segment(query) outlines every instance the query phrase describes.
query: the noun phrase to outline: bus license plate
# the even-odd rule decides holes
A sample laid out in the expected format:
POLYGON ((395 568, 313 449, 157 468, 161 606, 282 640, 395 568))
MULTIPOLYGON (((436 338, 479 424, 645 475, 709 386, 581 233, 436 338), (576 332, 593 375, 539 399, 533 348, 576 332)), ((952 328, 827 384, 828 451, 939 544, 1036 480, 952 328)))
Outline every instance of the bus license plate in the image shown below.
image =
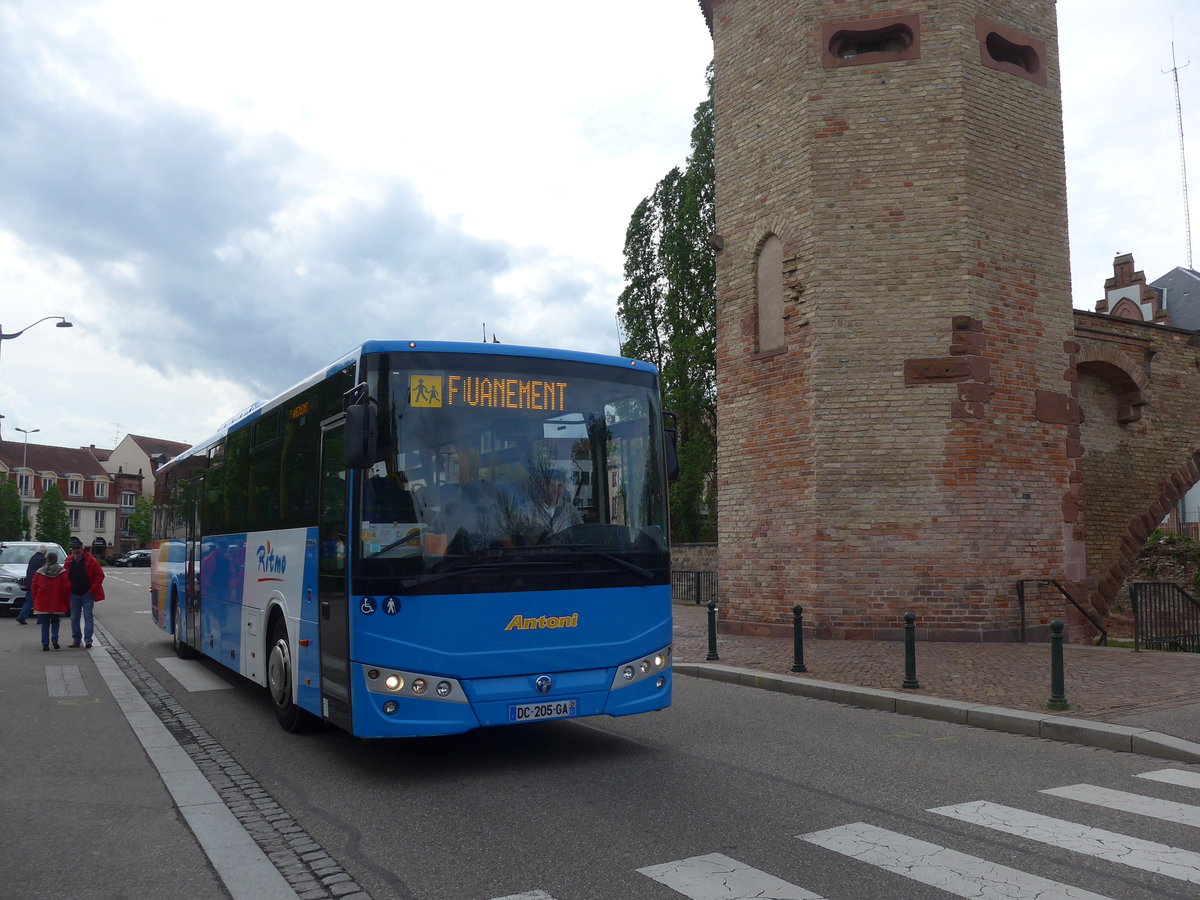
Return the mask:
POLYGON ((555 701, 514 705, 509 706, 509 723, 518 723, 551 719, 567 718, 577 716, 577 699, 564 699, 555 701))

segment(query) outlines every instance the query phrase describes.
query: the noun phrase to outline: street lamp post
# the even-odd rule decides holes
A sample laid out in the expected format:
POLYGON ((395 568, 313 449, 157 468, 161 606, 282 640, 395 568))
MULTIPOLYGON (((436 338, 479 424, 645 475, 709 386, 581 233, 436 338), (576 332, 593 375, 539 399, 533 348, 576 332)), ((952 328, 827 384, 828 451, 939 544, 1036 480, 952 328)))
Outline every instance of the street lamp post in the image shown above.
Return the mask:
POLYGON ((73 327, 73 323, 61 316, 47 316, 32 323, 19 331, 9 333, 5 333, 0 325, 0 349, 3 345, 3 341, 19 337, 26 331, 42 322, 55 319, 59 320, 54 327, 61 328, 68 328, 73 327))
POLYGON ((22 468, 27 468, 27 460, 28 438, 29 434, 41 432, 38 428, 29 430, 21 428, 15 428, 16 431, 21 432, 25 435, 23 453, 22 468))
MULTIPOLYGON (((29 430, 21 428, 16 428, 15 430, 24 434, 24 442, 22 464, 22 470, 27 469, 27 455, 29 434, 37 433, 41 430, 36 428, 29 430)), ((32 488, 32 479, 30 484, 32 488)))

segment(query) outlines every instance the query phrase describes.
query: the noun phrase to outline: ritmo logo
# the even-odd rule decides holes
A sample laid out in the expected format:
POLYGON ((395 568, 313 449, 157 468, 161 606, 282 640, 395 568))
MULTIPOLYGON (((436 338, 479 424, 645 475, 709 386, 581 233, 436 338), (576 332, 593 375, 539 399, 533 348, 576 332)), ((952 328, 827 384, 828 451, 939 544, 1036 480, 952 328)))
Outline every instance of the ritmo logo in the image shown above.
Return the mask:
POLYGON ((260 545, 257 550, 258 572, 282 575, 286 569, 286 554, 275 554, 269 539, 264 546, 260 545))

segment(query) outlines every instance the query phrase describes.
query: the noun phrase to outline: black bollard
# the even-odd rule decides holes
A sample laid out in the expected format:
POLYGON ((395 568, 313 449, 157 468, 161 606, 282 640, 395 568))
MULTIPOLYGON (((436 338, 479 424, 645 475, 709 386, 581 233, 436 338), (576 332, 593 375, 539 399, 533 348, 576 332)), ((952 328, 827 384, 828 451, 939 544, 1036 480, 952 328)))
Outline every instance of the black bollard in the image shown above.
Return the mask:
POLYGON ((708 611, 708 643, 709 647, 706 660, 711 661, 719 660, 716 641, 716 621, 717 605, 715 599, 709 601, 707 605, 708 611))
POLYGON ((1054 710, 1065 710, 1069 708, 1065 695, 1065 687, 1063 657, 1063 621, 1055 619, 1050 624, 1051 634, 1050 638, 1051 658, 1051 690, 1047 708, 1054 710))
POLYGON ((906 689, 919 689, 920 685, 916 676, 915 623, 915 613, 908 612, 904 615, 905 629, 905 675, 902 687, 906 689))
POLYGON ((791 669, 792 672, 800 672, 802 673, 807 671, 804 660, 802 625, 802 606, 798 604, 793 607, 794 623, 794 663, 791 669))

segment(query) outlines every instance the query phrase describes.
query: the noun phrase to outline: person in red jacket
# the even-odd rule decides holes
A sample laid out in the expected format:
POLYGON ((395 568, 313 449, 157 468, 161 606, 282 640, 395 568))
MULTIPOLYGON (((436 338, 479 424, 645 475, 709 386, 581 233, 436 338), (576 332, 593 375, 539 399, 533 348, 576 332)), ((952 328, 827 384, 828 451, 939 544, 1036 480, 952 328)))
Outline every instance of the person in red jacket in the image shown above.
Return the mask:
POLYGON ((77 649, 83 640, 85 648, 91 648, 94 628, 93 611, 94 603, 105 599, 102 584, 105 576, 103 569, 91 554, 79 543, 72 547, 72 554, 65 566, 69 578, 70 590, 69 604, 73 642, 70 646, 77 649), (81 616, 84 625, 81 631, 81 616))
POLYGON ((69 577, 64 567, 58 563, 58 554, 50 550, 46 555, 46 564, 35 573, 30 589, 33 597, 33 612, 41 626, 43 650, 49 650, 52 643, 55 650, 60 649, 59 639, 60 617, 70 613, 70 588, 69 577))

